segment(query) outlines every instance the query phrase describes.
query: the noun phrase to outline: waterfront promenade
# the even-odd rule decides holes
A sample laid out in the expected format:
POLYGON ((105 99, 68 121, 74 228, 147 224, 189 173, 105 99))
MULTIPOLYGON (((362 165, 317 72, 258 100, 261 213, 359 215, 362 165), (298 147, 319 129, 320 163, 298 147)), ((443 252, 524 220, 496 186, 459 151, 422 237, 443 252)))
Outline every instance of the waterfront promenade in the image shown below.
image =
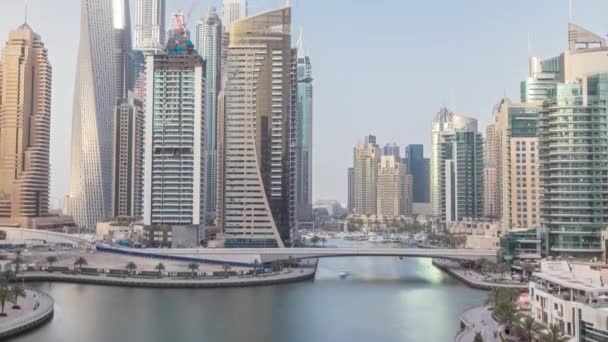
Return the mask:
POLYGON ((39 282, 62 282, 117 286, 134 287, 175 288, 208 288, 231 287, 257 286, 290 283, 313 279, 316 271, 316 267, 306 267, 302 268, 285 269, 280 272, 273 272, 254 275, 231 275, 227 277, 221 276, 212 276, 191 278, 186 276, 179 277, 137 276, 115 275, 102 273, 96 274, 82 274, 75 272, 62 272, 28 271, 17 274, 16 281, 39 282))
POLYGON ((30 290, 26 290, 26 298, 19 300, 20 309, 13 309, 11 303, 6 303, 5 307, 6 317, 0 317, 0 339, 4 339, 30 330, 44 323, 53 317, 54 309, 54 302, 51 297, 41 292, 30 290))
POLYGON ((500 327, 499 323, 494 320, 492 316, 492 311, 489 306, 480 306, 469 309, 461 315, 461 324, 463 328, 454 338, 455 342, 472 342, 477 332, 481 333, 484 342, 501 342, 499 332, 500 327))
POLYGON ((493 288, 511 288, 523 291, 527 291, 528 287, 527 283, 511 282, 492 282, 485 280, 483 275, 475 271, 463 268, 458 262, 447 260, 434 259, 432 263, 434 266, 458 279, 470 287, 483 290, 489 290, 493 288))

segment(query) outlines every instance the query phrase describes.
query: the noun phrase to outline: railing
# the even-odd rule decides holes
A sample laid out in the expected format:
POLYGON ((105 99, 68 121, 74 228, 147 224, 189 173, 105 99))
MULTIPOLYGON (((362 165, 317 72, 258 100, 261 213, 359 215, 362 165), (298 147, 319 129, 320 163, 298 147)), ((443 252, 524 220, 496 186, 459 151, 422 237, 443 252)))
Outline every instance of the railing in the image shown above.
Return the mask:
POLYGON ((0 337, 4 337, 12 333, 13 331, 21 329, 37 323, 48 318, 54 310, 54 303, 53 299, 49 296, 43 293, 35 291, 27 290, 28 295, 37 294, 40 303, 45 302, 45 303, 40 305, 42 311, 35 310, 28 312, 24 318, 13 321, 5 325, 0 325, 0 337))

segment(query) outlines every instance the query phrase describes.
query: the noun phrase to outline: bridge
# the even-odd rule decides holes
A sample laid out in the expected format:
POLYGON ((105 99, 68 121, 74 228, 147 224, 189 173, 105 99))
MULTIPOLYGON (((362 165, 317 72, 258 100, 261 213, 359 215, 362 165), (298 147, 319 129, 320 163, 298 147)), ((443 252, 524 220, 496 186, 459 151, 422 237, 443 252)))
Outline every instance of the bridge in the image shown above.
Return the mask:
POLYGON ((296 260, 316 258, 341 257, 409 257, 440 258, 458 260, 496 259, 497 250, 481 249, 477 250, 471 249, 435 249, 413 248, 216 248, 159 249, 154 248, 140 249, 101 245, 96 248, 100 251, 146 257, 188 261, 192 262, 225 263, 236 265, 251 265, 256 260, 263 263, 268 263, 280 260, 287 260, 291 258, 296 260))

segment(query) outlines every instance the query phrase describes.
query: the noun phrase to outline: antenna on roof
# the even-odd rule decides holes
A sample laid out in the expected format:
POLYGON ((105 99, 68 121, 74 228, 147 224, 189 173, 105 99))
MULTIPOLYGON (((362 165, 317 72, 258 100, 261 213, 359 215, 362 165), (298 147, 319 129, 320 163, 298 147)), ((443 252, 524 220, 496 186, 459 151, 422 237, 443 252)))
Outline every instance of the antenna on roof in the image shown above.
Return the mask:
POLYGON ((569 22, 573 23, 573 0, 569 0, 569 22))
POLYGON ((28 13, 28 0, 25 0, 25 14, 24 23, 27 23, 28 13))

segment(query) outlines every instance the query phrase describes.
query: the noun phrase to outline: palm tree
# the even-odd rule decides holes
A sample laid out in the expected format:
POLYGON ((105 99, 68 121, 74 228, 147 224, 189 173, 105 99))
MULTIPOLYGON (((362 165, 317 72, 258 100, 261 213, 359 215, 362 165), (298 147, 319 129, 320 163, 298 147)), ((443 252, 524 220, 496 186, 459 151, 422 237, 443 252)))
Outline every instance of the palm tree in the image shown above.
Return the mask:
POLYGON ((521 315, 518 311, 516 306, 514 302, 510 301, 505 301, 496 306, 494 310, 495 315, 498 320, 501 324, 505 325, 505 331, 508 333, 510 327, 516 322, 520 319, 521 315))
POLYGON ((328 240, 324 237, 320 237, 322 238, 320 240, 323 246, 324 247, 327 241, 328 240))
POLYGON ((129 272, 129 276, 132 276, 133 272, 137 269, 137 265, 132 261, 131 261, 127 263, 125 267, 128 271, 129 272))
POLYGON ((13 303, 13 309, 20 309, 20 305, 19 307, 18 302, 19 297, 26 298, 27 296, 26 292, 23 288, 18 286, 14 286, 11 290, 12 297, 10 301, 13 303))
POLYGON ((540 341, 543 342, 564 342, 569 340, 570 338, 564 335, 562 331, 558 325, 556 324, 551 324, 546 332, 542 333, 540 337, 540 341))
POLYGON ((4 317, 8 315, 5 312, 5 305, 7 301, 10 301, 13 296, 12 292, 8 286, 4 286, 0 287, 0 307, 1 309, 0 316, 4 317))
POLYGON ((476 332, 473 342, 482 342, 484 341, 482 336, 480 332, 476 332))
POLYGON ((225 278, 228 278, 228 273, 231 269, 231 266, 227 264, 224 264, 223 267, 224 274, 225 278))
POLYGON ((88 265, 87 259, 81 256, 76 259, 74 263, 75 266, 79 266, 80 273, 82 273, 82 267, 88 265))
POLYGON ((165 266, 162 262, 160 263, 155 266, 155 270, 158 270, 159 274, 159 277, 162 278, 162 274, 163 270, 167 269, 166 268, 165 266))
POLYGON ((23 257, 21 256, 21 252, 19 251, 16 256, 12 263, 15 264, 15 273, 19 273, 20 272, 21 264, 23 264, 23 257))
POLYGON ((253 263, 253 267, 254 275, 256 275, 257 277, 258 271, 259 262, 256 258, 253 263))
POLYGON ((315 247, 320 240, 320 238, 316 235, 315 235, 311 238, 311 242, 313 243, 313 247, 314 245, 315 247))
POLYGON ((541 327, 533 318, 529 316, 525 316, 523 320, 518 320, 514 325, 515 332, 520 336, 520 338, 527 342, 532 342, 533 338, 538 335, 541 327))
POLYGON ((58 260, 59 259, 55 256, 48 256, 46 259, 47 263, 48 263, 50 268, 52 268, 53 264, 57 262, 58 260))
POLYGON ((194 279, 196 275, 196 272, 199 268, 199 264, 197 263, 190 263, 188 266, 192 273, 192 278, 194 279))

